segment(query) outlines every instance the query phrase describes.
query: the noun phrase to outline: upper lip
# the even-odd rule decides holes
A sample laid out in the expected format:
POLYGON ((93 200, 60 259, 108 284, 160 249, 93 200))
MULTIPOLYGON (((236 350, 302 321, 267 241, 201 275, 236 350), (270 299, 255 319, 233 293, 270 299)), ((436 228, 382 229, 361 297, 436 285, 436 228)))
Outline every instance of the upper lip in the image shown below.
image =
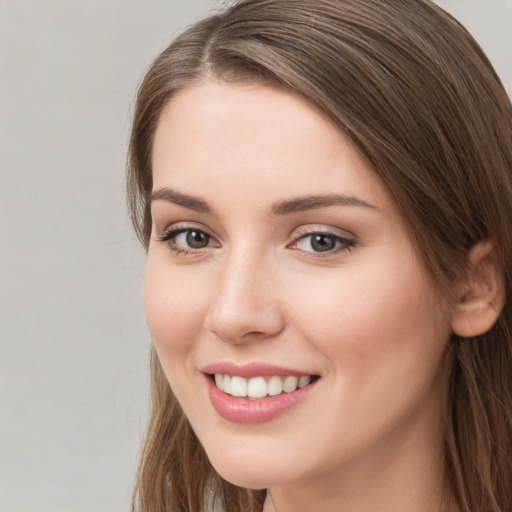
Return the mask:
POLYGON ((232 376, 239 376, 247 379, 259 376, 297 376, 314 375, 314 373, 279 366, 256 362, 240 365, 226 361, 224 362, 217 362, 203 367, 201 371, 206 374, 226 374, 232 376))

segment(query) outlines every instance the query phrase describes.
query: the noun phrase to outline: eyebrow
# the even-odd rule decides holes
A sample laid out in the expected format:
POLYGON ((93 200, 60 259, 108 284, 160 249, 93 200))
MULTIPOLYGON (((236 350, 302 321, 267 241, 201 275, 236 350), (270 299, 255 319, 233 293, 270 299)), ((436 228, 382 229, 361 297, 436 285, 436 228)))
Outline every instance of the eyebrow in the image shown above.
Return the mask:
MULTIPOLYGON (((377 210, 378 208, 357 197, 353 196, 336 194, 328 194, 324 195, 311 195, 273 203, 268 213, 269 216, 281 216, 305 211, 333 206, 354 206, 377 210)), ((195 211, 212 215, 216 214, 204 199, 179 192, 175 190, 165 187, 152 192, 149 198, 151 202, 159 200, 164 200, 195 211)))
POLYGON ((272 216, 278 216, 301 212, 313 209, 335 206, 354 206, 377 210, 378 208, 357 197, 337 194, 330 194, 326 195, 315 195, 307 196, 275 203, 271 207, 269 214, 272 216))
POLYGON ((211 207, 202 199, 186 194, 184 194, 168 188, 162 188, 154 191, 150 194, 150 202, 160 200, 164 200, 201 213, 212 214, 214 213, 211 207))

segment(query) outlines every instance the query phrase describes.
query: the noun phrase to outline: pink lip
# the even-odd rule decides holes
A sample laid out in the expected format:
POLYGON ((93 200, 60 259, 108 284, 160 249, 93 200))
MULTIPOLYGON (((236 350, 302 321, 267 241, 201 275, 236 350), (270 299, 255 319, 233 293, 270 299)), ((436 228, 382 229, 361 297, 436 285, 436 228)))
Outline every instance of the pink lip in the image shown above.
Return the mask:
MULTIPOLYGON (((249 424, 255 424, 268 422, 290 409, 304 400, 315 385, 317 381, 313 381, 312 383, 305 387, 289 393, 285 393, 275 396, 268 396, 264 398, 251 400, 243 398, 234 397, 219 390, 209 375, 204 375, 211 403, 218 414, 225 419, 234 423, 249 424)), ((225 373, 242 376, 240 373, 236 373, 215 371, 214 373, 225 373)), ((251 376, 264 376, 261 372, 252 374, 250 369, 251 376)), ((284 375, 281 370, 270 375, 284 375)), ((294 372, 287 375, 301 375, 301 373, 294 372)), ((277 370, 274 366, 273 370, 277 370)))
POLYGON ((299 377, 305 375, 311 375, 310 373, 262 363, 252 363, 244 365, 238 365, 231 362, 218 362, 204 367, 201 371, 206 374, 216 374, 214 373, 240 376, 247 379, 259 376, 272 376, 276 375, 283 376, 295 376, 299 377))

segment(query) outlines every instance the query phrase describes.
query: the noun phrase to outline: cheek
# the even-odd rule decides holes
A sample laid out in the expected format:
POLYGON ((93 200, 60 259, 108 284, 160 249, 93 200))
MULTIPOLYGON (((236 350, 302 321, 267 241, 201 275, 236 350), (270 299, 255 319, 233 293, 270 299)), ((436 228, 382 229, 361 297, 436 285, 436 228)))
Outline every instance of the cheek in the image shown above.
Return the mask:
POLYGON ((416 418, 438 418, 440 398, 446 386, 446 348, 450 333, 450 325, 440 305, 429 294, 429 285, 413 266, 400 265, 395 271, 392 267, 374 269, 367 267, 360 272, 354 268, 345 274, 341 272, 333 279, 303 285, 300 297, 296 297, 295 304, 299 305, 295 312, 296 324, 301 327, 298 337, 307 340, 327 360, 326 388, 332 391, 331 409, 326 415, 330 419, 318 428, 335 445, 342 439, 356 451, 370 439, 379 439, 416 418))
POLYGON ((340 271, 337 275, 313 282, 304 282, 300 296, 294 298, 297 306, 295 314, 302 332, 307 339, 313 340, 318 349, 327 354, 335 366, 340 362, 361 372, 373 370, 384 363, 390 371, 399 364, 405 372, 407 363, 412 365, 425 356, 435 361, 443 351, 450 333, 449 320, 439 304, 432 296, 430 285, 414 263, 398 265, 352 268, 348 272, 340 271))
POLYGON ((144 290, 144 304, 146 320, 150 330, 156 349, 160 355, 168 354, 177 357, 184 355, 192 349, 203 322, 204 316, 208 307, 208 302, 203 294, 197 292, 202 289, 192 285, 189 277, 186 283, 183 275, 187 273, 171 270, 169 266, 161 264, 149 255, 147 263, 144 290))

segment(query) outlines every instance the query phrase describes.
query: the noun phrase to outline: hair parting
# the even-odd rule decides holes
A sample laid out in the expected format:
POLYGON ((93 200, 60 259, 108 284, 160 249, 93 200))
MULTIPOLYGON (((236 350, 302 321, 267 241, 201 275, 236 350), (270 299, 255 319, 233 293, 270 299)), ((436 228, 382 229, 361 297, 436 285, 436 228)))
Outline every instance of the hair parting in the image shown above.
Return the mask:
MULTIPOLYGON (((462 512, 508 512, 512 511, 512 221, 512 107, 502 84, 481 48, 461 25, 432 2, 423 0, 242 0, 185 30, 152 64, 139 89, 130 143, 128 166, 128 204, 137 236, 147 248, 151 231, 152 145, 156 127, 164 107, 181 91, 207 81, 264 84, 284 89, 305 99, 344 133, 390 190, 407 225, 410 236, 426 268, 448 300, 456 300, 456 285, 465 279, 469 249, 484 239, 494 242, 508 295, 497 322, 488 333, 474 338, 453 337, 451 341, 451 375, 444 411, 445 466, 462 512)), ((151 363, 153 407, 143 450, 133 508, 142 512, 208 512, 215 503, 224 512, 261 512, 266 491, 239 488, 223 480, 214 470, 171 390, 153 348, 151 363)))

